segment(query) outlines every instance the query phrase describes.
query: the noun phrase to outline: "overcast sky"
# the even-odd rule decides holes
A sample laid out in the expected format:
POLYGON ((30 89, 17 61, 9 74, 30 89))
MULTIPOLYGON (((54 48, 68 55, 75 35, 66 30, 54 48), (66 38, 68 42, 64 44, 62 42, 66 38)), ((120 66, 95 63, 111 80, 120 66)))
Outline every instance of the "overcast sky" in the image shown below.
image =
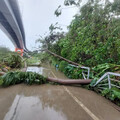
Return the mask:
MULTIPOLYGON (((66 26, 70 24, 70 23, 73 18, 73 17, 77 12, 77 8, 75 8, 63 9, 62 15, 60 17, 56 17, 54 14, 54 12, 56 9, 60 4, 63 5, 64 0, 17 0, 19 1, 21 13, 25 31, 26 39, 27 48, 32 51, 35 46, 35 40, 39 38, 39 35, 44 35, 45 32, 48 31, 49 27, 51 24, 51 23, 55 24, 54 23, 58 22, 58 23, 63 25, 64 31, 67 31, 66 26)), ((0 30, 0 45, 2 45, 8 47, 12 50, 14 50, 14 46, 4 33, 0 30)))

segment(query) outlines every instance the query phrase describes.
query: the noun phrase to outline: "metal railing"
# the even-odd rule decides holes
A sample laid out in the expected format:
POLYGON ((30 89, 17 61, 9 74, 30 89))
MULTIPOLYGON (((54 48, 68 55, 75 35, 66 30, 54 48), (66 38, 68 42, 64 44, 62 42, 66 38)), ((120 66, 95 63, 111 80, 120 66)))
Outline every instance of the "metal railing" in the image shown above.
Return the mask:
POLYGON ((89 67, 82 66, 80 67, 80 66, 72 65, 72 64, 69 64, 70 66, 73 66, 73 67, 80 68, 87 70, 87 75, 85 74, 85 71, 82 71, 83 78, 86 80, 86 79, 89 79, 89 76, 90 76, 90 68, 89 67), (87 77, 86 77, 87 76, 87 77))
POLYGON ((120 77, 120 74, 118 73, 108 72, 106 73, 98 80, 94 86, 94 87, 100 83, 102 81, 106 79, 104 78, 107 78, 109 90, 110 88, 111 90, 112 86, 119 88, 120 88, 120 86, 119 86, 112 84, 111 85, 111 81, 120 82, 119 80, 116 80, 109 77, 111 76, 115 76, 120 77))

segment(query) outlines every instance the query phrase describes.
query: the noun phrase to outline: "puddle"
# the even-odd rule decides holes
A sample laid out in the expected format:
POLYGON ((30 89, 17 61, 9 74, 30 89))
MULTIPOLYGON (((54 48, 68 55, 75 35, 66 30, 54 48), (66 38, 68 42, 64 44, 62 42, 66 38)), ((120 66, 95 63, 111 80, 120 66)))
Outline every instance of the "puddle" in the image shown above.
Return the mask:
MULTIPOLYGON (((63 87, 58 85, 56 86, 45 84, 47 85, 37 85, 27 86, 23 84, 19 85, 17 85, 6 88, 1 88, 0 91, 0 120, 51 120, 92 120, 92 118, 84 111, 82 107, 79 106, 63 88, 63 87)), ((91 91, 86 90, 79 87, 68 87, 68 88, 82 103, 88 107, 88 109, 92 111, 101 120, 119 120, 120 116, 119 112, 114 108, 111 105, 111 103, 102 97, 98 95, 91 91)), ((55 71, 57 70, 53 67, 48 65, 40 67, 28 67, 28 71, 30 71, 38 73, 43 75, 46 76, 54 77, 66 79, 66 78, 63 73, 59 72, 61 71, 55 71)))
POLYGON ((54 66, 50 66, 48 63, 47 65, 45 65, 41 67, 35 67, 31 66, 33 67, 29 67, 28 66, 27 71, 35 72, 40 74, 46 77, 55 77, 63 79, 67 79, 67 78, 63 73, 58 70, 56 70, 54 66))
MULTIPOLYGON (((0 120, 93 120, 82 107, 79 106, 63 88, 62 86, 56 85, 58 86, 48 85, 50 84, 44 85, 37 85, 27 86, 23 84, 19 85, 17 85, 6 88, 1 88, 0 91, 0 120)), ((119 112, 114 108, 111 105, 111 103, 102 97, 98 95, 91 91, 86 90, 82 88, 76 87, 67 87, 85 106, 101 120, 119 120, 120 116, 119 112)))
POLYGON ((29 72, 35 72, 40 74, 44 76, 49 76, 50 74, 50 70, 46 68, 42 67, 28 67, 27 70, 29 72))
POLYGON ((50 107, 49 105, 45 106, 44 103, 43 105, 39 97, 35 96, 25 97, 27 96, 21 95, 16 95, 16 96, 11 107, 10 107, 9 111, 6 115, 4 119, 5 120, 59 120, 57 119, 62 120, 67 120, 66 116, 65 115, 62 111, 58 110, 57 112, 54 108, 55 107, 50 107))
MULTIPOLYGON (((55 103, 57 102, 53 99, 57 99, 58 96, 56 96, 56 89, 55 91, 55 95, 52 93, 54 93, 54 89, 51 93, 51 89, 48 89, 50 88, 46 86, 44 91, 44 88, 40 90, 43 90, 38 92, 38 90, 37 86, 33 86, 29 88, 27 88, 27 86, 20 92, 22 92, 21 95, 19 93, 14 96, 14 99, 11 106, 6 114, 4 118, 4 120, 67 120, 66 113, 65 115, 61 108, 62 107, 58 107, 58 109, 56 109, 56 105, 52 105, 50 104, 53 102, 49 103, 51 98, 55 103), (47 93, 46 91, 47 89, 47 93), (40 93, 42 94, 39 94, 40 93), (40 95, 37 95, 38 94, 40 95)), ((58 76, 64 77, 64 74, 63 74, 55 69, 54 67, 49 66, 37 67, 32 67, 34 66, 26 68, 28 69, 26 70, 30 72, 35 72, 47 77, 54 77, 52 71, 56 72, 57 76, 60 75, 58 76)), ((15 92, 17 90, 16 88, 15 92)))

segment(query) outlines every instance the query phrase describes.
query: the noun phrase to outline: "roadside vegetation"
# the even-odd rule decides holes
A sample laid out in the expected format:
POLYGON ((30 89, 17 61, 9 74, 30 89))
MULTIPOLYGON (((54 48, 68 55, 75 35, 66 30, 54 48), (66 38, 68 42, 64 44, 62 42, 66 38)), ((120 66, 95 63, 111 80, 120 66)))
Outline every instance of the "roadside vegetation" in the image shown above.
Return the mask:
MULTIPOLYGON (((99 0, 88 0, 88 2, 82 6, 73 0, 65 0, 65 5, 68 6, 73 5, 78 7, 79 11, 74 17, 71 23, 68 27, 68 33, 63 33, 61 27, 56 23, 55 25, 51 24, 50 29, 49 35, 42 37, 37 40, 38 43, 42 44, 41 49, 42 53, 36 53, 33 58, 32 58, 27 61, 29 65, 30 65, 39 61, 43 62, 47 61, 56 67, 58 65, 59 70, 63 72, 68 78, 74 79, 78 79, 83 78, 82 74, 83 70, 79 66, 78 68, 71 66, 68 62, 61 60, 55 56, 51 56, 47 51, 48 50, 64 58, 72 61, 80 65, 87 66, 91 68, 90 77, 93 80, 91 84, 83 87, 88 89, 93 90, 109 99, 115 103, 120 106, 120 89, 113 87, 110 90, 108 87, 107 81, 102 82, 95 87, 93 87, 94 83, 106 72, 115 72, 120 73, 120 0, 115 0, 112 2, 105 0, 103 3, 99 0)), ((21 83, 34 84, 34 83, 41 84, 47 83, 44 77, 35 73, 27 72, 26 73, 20 72, 7 72, 9 73, 0 78, 2 81, 3 86, 7 86, 21 83)), ((17 63, 14 62, 18 59, 13 55, 9 62, 7 59, 1 60, 4 64, 9 66, 10 68, 14 67, 17 68, 17 63)), ((120 86, 120 78, 116 76, 117 81, 110 82, 115 85, 120 86)), ((56 16, 60 16, 62 13, 59 6, 55 12, 56 16)), ((19 63, 19 69, 21 65, 19 63)))
POLYGON ((12 52, 7 48, 3 47, 0 47, 0 76, 11 70, 13 70, 13 71, 17 69, 19 70, 20 69, 23 67, 23 60, 19 54, 12 52))
POLYGON ((6 87, 12 85, 23 83, 30 85, 35 84, 43 84, 47 83, 46 78, 39 74, 31 72, 8 72, 8 73, 4 75, 1 79, 2 83, 2 86, 6 87))
POLYGON ((40 66, 41 61, 40 61, 38 57, 33 56, 30 58, 26 60, 28 61, 26 61, 28 66, 40 66))
MULTIPOLYGON (((57 23, 54 25, 52 24, 49 28, 50 32, 48 36, 46 36, 43 38, 38 39, 37 42, 42 43, 41 50, 45 49, 46 52, 40 54, 42 55, 41 60, 45 61, 49 59, 49 62, 55 66, 59 66, 59 70, 63 72, 67 77, 72 78, 79 79, 77 78, 82 78, 82 70, 69 65, 69 63, 65 61, 61 61, 60 59, 50 55, 46 50, 47 49, 52 52, 64 58, 72 61, 81 65, 90 67, 91 68, 90 79, 94 79, 93 83, 99 79, 104 73, 109 72, 115 72, 120 73, 120 6, 120 1, 118 0, 113 0, 112 2, 109 0, 105 0, 102 2, 99 0, 88 0, 88 2, 83 5, 81 5, 79 0, 78 1, 70 0, 65 0, 65 5, 68 6, 73 5, 71 6, 76 6, 79 10, 79 11, 74 17, 74 18, 71 23, 68 27, 68 32, 66 33, 60 31, 61 26, 57 23)), ((94 90, 114 102, 120 105, 120 94, 119 89, 114 88, 114 87, 110 90, 108 89, 108 85, 102 85, 104 84, 100 82, 99 86, 95 87, 94 90)), ((55 15, 59 18, 63 11, 60 5, 55 12, 55 15)), ((112 82, 116 85, 120 86, 120 82, 119 81, 117 82, 112 82)), ((92 84, 91 85, 86 87, 89 89, 92 89, 93 91, 92 84)), ((120 80, 119 76, 115 79, 120 80)), ((105 82, 103 83, 105 84, 107 83, 105 82)))

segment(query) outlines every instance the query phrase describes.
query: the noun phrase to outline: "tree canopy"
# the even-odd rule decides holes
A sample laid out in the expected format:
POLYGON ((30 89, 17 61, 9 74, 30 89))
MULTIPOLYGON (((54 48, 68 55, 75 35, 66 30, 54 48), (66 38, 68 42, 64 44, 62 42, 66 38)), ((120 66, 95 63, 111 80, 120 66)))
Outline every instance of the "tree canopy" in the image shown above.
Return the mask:
MULTIPOLYGON (((52 45, 54 49, 56 45, 58 50, 54 51, 55 52, 60 55, 75 62, 85 65, 90 66, 94 66, 98 64, 106 63, 114 63, 119 64, 120 54, 120 2, 119 0, 115 0, 112 2, 108 1, 110 0, 104 0, 106 1, 102 2, 99 0, 88 0, 88 2, 81 7, 79 9, 79 13, 75 15, 75 16, 71 23, 68 27, 69 30, 65 37, 57 41, 56 44, 52 45), (58 53, 56 52, 59 51, 58 53)), ((70 4, 68 5, 72 5, 72 3, 70 4)), ((51 46, 51 50, 53 50, 52 48, 51 46)))

